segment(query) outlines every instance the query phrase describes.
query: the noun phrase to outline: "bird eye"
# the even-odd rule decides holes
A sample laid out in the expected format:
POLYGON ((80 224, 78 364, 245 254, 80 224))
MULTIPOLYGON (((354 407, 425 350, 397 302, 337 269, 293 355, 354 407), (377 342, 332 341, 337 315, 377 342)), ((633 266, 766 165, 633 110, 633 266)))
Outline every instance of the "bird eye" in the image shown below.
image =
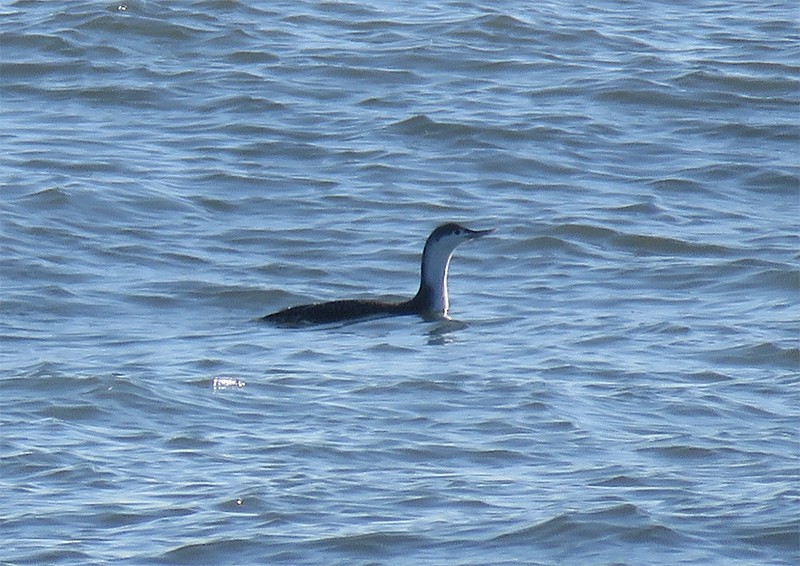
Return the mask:
POLYGON ((454 231, 455 235, 459 235, 461 234, 461 230, 459 229, 458 229, 454 231))

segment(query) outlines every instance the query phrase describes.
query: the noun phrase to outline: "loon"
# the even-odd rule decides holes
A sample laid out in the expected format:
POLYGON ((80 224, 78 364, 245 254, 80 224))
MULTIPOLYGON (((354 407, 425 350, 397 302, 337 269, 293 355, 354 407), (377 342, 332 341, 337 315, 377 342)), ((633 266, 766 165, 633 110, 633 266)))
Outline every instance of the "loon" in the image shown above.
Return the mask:
POLYGON ((375 300, 344 300, 295 306, 261 317, 259 320, 279 325, 292 326, 333 323, 376 317, 410 315, 417 315, 427 318, 446 318, 449 306, 447 283, 449 265, 453 252, 459 244, 491 233, 494 229, 482 230, 472 230, 455 223, 447 223, 436 228, 430 235, 425 244, 422 256, 420 282, 419 290, 413 298, 402 302, 386 302, 375 300))

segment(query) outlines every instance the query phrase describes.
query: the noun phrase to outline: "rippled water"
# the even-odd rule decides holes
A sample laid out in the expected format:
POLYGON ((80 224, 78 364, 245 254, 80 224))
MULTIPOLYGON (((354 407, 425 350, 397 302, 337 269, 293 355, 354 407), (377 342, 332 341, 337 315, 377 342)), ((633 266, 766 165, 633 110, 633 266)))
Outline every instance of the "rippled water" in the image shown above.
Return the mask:
POLYGON ((2 141, 2 318, 0 322, 0 562, 11 564, 361 564, 795 564, 800 558, 800 349, 798 344, 800 231, 800 52, 797 5, 791 2, 603 2, 453 2, 278 2, 257 7, 235 2, 10 2, 0 8, 0 137, 2 141), (451 270, 451 323, 401 318, 291 331, 258 324, 253 318, 296 303, 346 297, 406 297, 416 290, 420 249, 431 228, 452 219, 496 233, 457 250, 451 270))

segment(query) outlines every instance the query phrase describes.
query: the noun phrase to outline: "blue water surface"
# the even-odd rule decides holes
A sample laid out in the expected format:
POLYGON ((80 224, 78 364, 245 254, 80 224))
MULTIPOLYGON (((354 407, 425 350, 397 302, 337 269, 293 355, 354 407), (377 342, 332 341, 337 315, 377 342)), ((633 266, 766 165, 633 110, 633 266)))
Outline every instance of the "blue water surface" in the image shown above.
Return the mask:
POLYGON ((39 2, 19 0, 0 5, 0 542, 2 564, 797 564, 800 560, 800 271, 800 19, 794 2, 437 2, 39 2), (450 271, 451 320, 429 321, 407 317, 303 329, 274 328, 254 319, 288 305, 341 298, 408 298, 417 288, 421 245, 435 225, 453 220, 496 233, 457 249, 450 271))

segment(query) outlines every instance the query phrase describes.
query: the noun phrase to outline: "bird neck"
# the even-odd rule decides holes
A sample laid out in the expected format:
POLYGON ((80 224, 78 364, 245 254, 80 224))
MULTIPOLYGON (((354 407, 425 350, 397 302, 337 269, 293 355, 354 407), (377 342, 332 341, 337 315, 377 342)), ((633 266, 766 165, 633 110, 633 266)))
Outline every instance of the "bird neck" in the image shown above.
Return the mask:
POLYGON ((439 316, 446 316, 449 308, 449 302, 447 284, 449 265, 453 250, 434 246, 426 246, 423 255, 421 269, 420 288, 413 300, 424 314, 439 316))

